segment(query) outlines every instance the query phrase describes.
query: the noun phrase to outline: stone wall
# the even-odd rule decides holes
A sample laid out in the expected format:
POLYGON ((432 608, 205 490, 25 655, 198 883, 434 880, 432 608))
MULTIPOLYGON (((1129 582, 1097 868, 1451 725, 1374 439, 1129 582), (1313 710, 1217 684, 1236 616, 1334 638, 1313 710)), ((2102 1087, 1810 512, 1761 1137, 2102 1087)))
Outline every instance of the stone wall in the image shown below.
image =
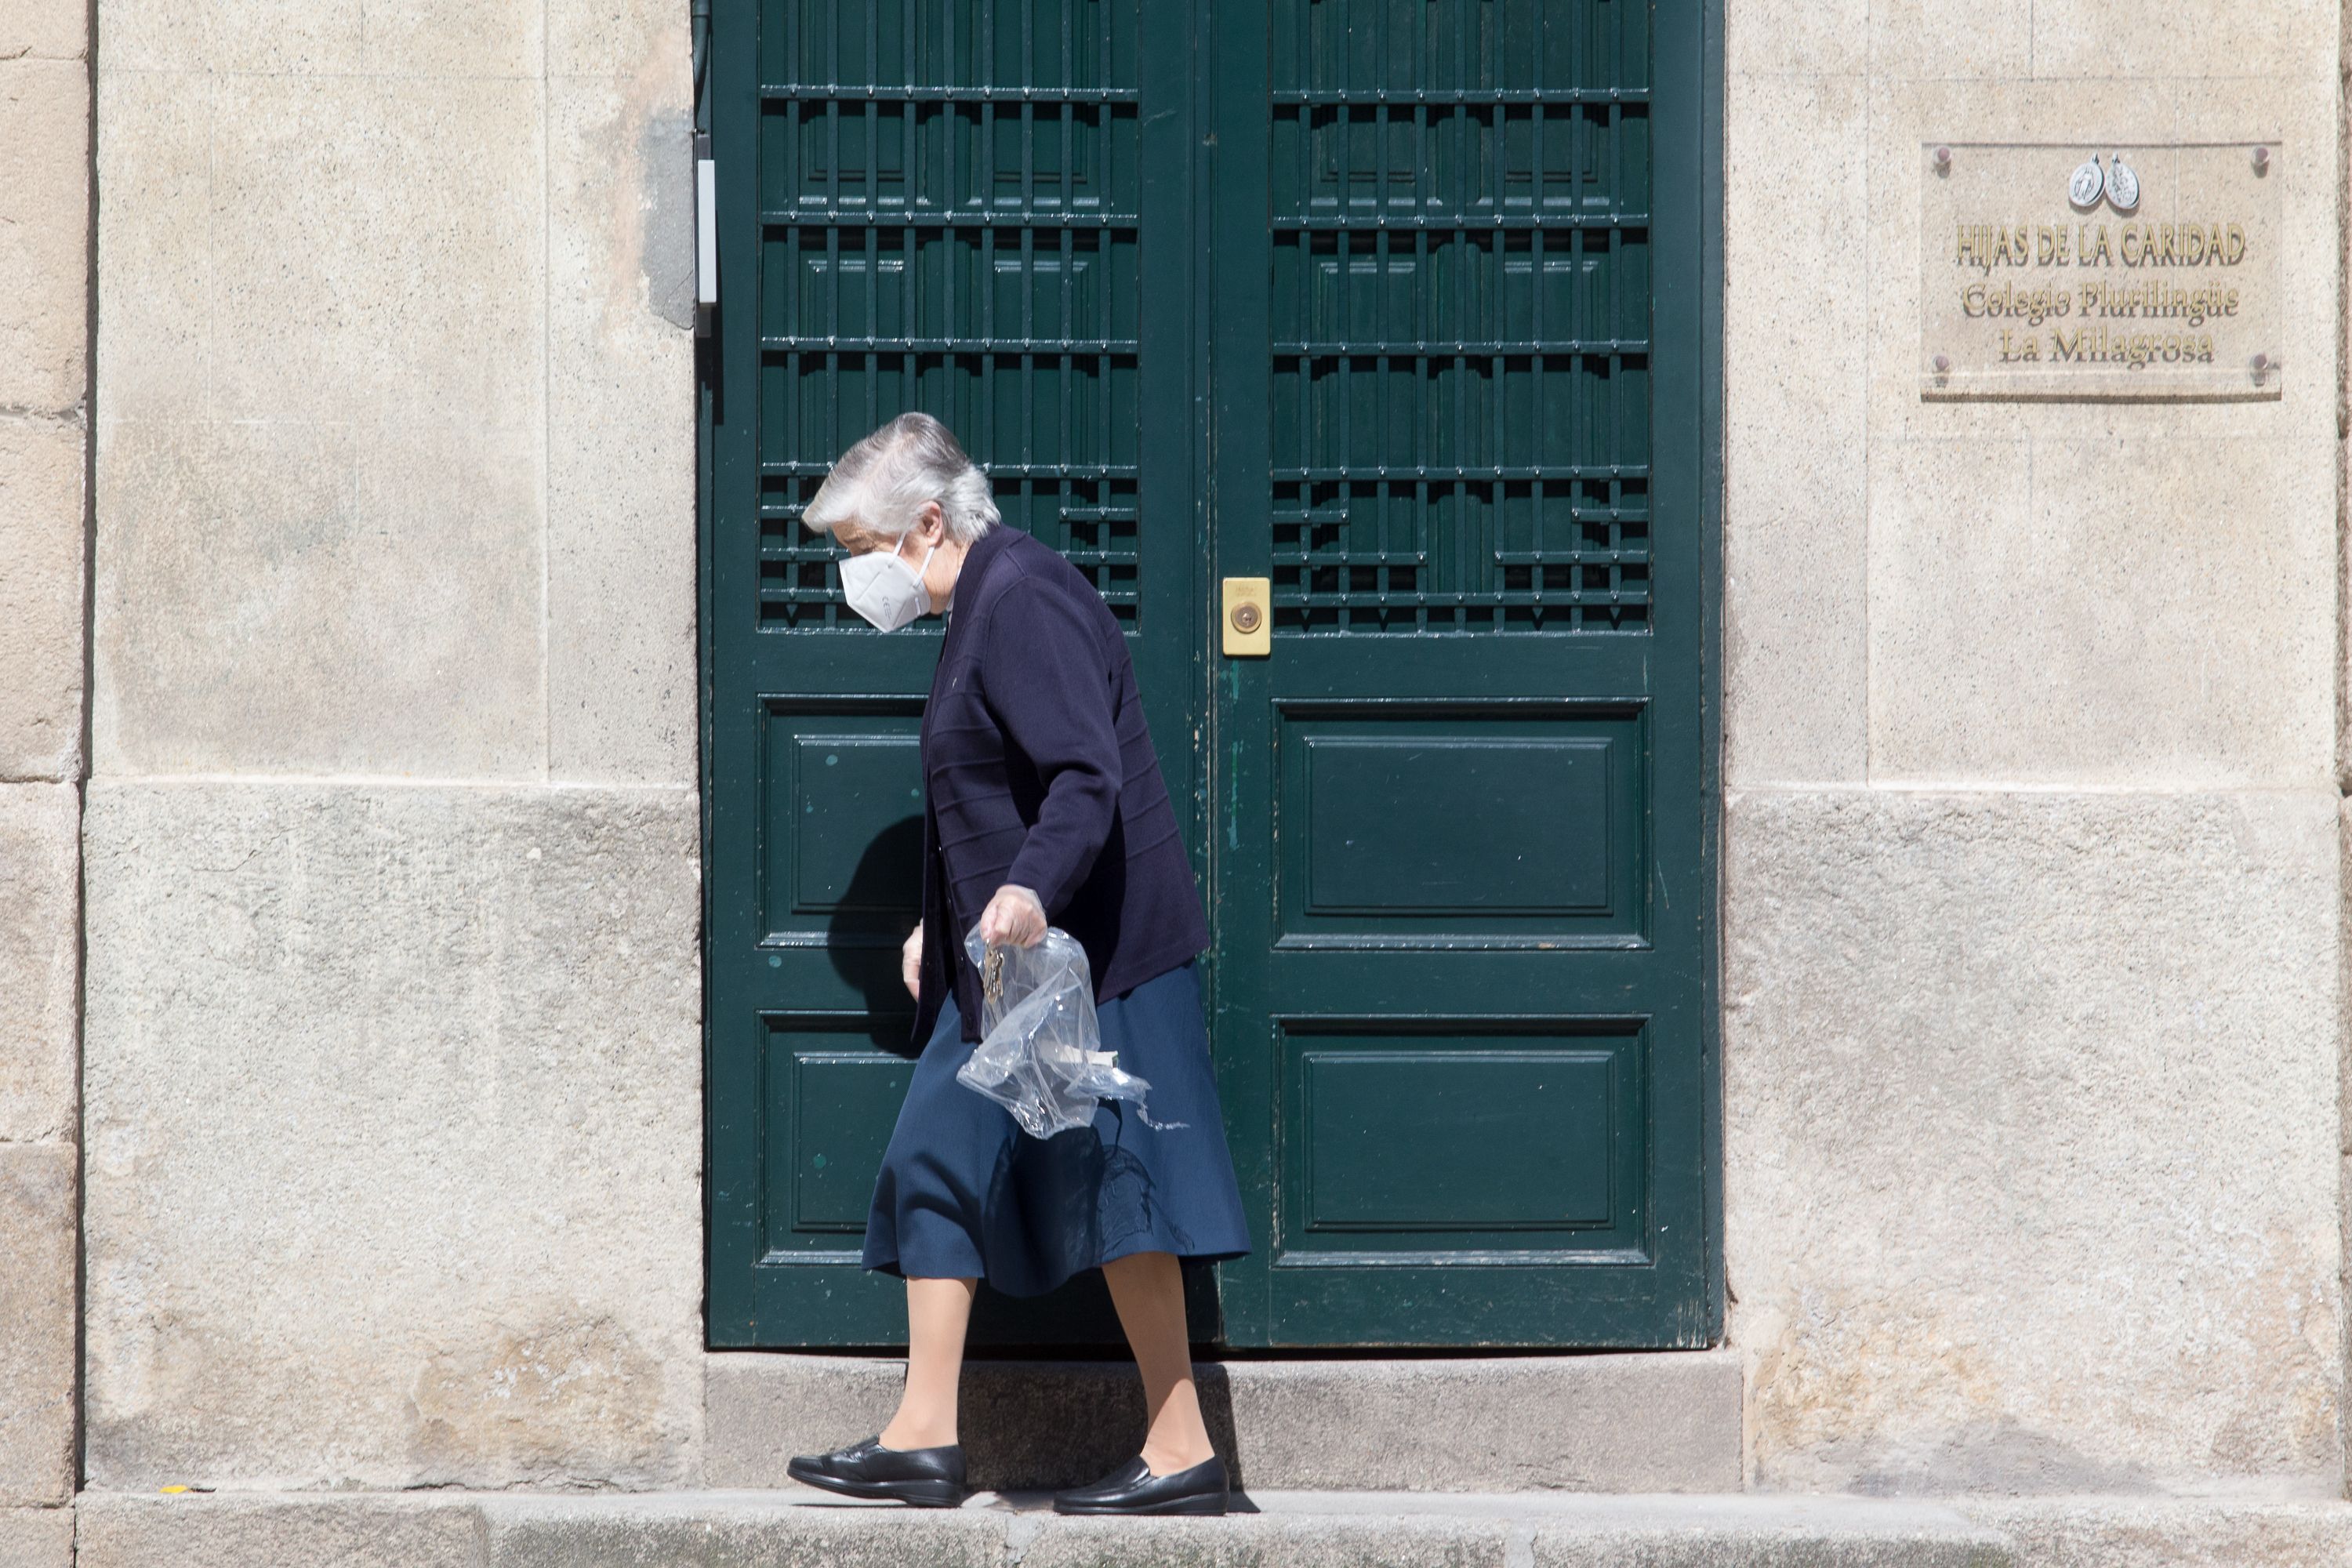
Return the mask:
POLYGON ((78 846, 83 774, 90 103, 87 29, 81 7, 0 3, 0 141, 11 162, 0 187, 0 1559, 49 1568, 69 1558, 75 1485, 79 862, 78 846))
POLYGON ((697 1474, 701 1414, 701 1241, 688 15, 672 0, 386 5, 340 0, 101 0, 99 9, 97 490, 86 1047, 89 1485, 673 1485, 697 1474))
POLYGON ((2332 1494, 2342 1481, 2340 945, 2336 749, 2339 5, 2323 1, 2036 0, 2035 4, 1727 3, 1725 1060, 1730 1336, 1748 1359, 1753 1479, 1770 1488, 2130 1489, 2259 1484, 2332 1494), (1924 404, 1916 392, 1921 142, 2282 138, 2288 378, 2279 403, 1924 404))

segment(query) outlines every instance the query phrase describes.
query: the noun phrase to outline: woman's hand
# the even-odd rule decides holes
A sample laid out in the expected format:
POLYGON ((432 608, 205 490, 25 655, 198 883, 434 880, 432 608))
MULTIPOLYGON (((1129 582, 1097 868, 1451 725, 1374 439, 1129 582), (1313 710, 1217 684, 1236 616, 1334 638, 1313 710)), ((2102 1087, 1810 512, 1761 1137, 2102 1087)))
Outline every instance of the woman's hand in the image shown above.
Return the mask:
POLYGON ((923 924, 919 921, 912 932, 902 946, 901 957, 902 961, 901 973, 902 981, 911 996, 919 1002, 919 986, 923 943, 923 924))
POLYGON ((979 931, 983 941, 991 945, 1033 946, 1042 940, 1048 926, 1045 912, 1036 894, 1027 888, 1007 883, 997 890, 979 919, 979 931))

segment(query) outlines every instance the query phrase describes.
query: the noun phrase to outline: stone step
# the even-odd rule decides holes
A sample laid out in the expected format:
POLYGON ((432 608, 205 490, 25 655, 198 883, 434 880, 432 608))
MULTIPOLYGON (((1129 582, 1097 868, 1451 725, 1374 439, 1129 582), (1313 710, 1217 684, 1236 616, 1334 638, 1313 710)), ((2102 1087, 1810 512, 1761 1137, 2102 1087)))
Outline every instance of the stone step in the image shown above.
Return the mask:
MULTIPOLYGON (((1243 1486, 1265 1489, 1452 1491, 1732 1492, 1742 1488, 1741 1367, 1729 1351, 1560 1356, 1229 1361, 1196 1363, 1196 1377, 1213 1439, 1243 1486)), ((1002 1359, 968 1361, 960 1402, 961 1432, 975 1485, 1007 1489, 1063 1487, 1094 1479, 1134 1454, 1145 1422, 1139 1385, 1130 1363, 1002 1359)), ((707 1479, 714 1488, 781 1488, 791 1456, 831 1448, 880 1430, 895 1406, 903 1376, 899 1360, 852 1355, 715 1352, 707 1357, 707 1479)))
POLYGON ((920 1510, 853 1504, 796 1489, 787 1491, 560 1496, 504 1493, 82 1495, 76 1568, 265 1568, 331 1562, 338 1568, 2017 1568, 2009 1538, 1938 1502, 1836 1497, 1255 1493, 1250 1510, 1216 1520, 1084 1520, 1052 1515, 1044 1494, 981 1495, 959 1510, 920 1510))

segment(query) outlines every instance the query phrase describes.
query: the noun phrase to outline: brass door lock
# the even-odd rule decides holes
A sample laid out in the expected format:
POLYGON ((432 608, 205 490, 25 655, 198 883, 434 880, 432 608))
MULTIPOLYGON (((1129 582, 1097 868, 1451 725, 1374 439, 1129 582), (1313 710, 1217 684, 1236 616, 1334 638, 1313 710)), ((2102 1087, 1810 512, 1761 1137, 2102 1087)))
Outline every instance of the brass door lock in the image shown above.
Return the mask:
POLYGON ((1222 583, 1223 619, 1221 651, 1227 657, 1263 658, 1271 653, 1268 605, 1270 599, 1270 579, 1253 577, 1227 577, 1222 583))

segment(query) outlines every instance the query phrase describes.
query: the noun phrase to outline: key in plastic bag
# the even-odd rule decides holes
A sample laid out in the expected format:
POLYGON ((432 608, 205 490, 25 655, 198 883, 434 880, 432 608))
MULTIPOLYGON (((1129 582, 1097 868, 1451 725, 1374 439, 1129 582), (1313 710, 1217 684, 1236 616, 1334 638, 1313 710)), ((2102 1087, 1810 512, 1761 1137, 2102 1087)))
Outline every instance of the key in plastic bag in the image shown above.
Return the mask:
POLYGON ((1034 946, 987 945, 975 926, 965 937, 965 953, 982 978, 983 1037, 956 1074, 960 1082, 1004 1106, 1030 1136, 1045 1139, 1069 1129, 1088 1126, 1101 1100, 1129 1100, 1147 1125, 1165 1131, 1186 1124, 1152 1122, 1144 1107, 1150 1082, 1118 1068, 1115 1052, 1102 1050, 1088 962, 1080 942, 1059 928, 1051 928, 1034 946))

